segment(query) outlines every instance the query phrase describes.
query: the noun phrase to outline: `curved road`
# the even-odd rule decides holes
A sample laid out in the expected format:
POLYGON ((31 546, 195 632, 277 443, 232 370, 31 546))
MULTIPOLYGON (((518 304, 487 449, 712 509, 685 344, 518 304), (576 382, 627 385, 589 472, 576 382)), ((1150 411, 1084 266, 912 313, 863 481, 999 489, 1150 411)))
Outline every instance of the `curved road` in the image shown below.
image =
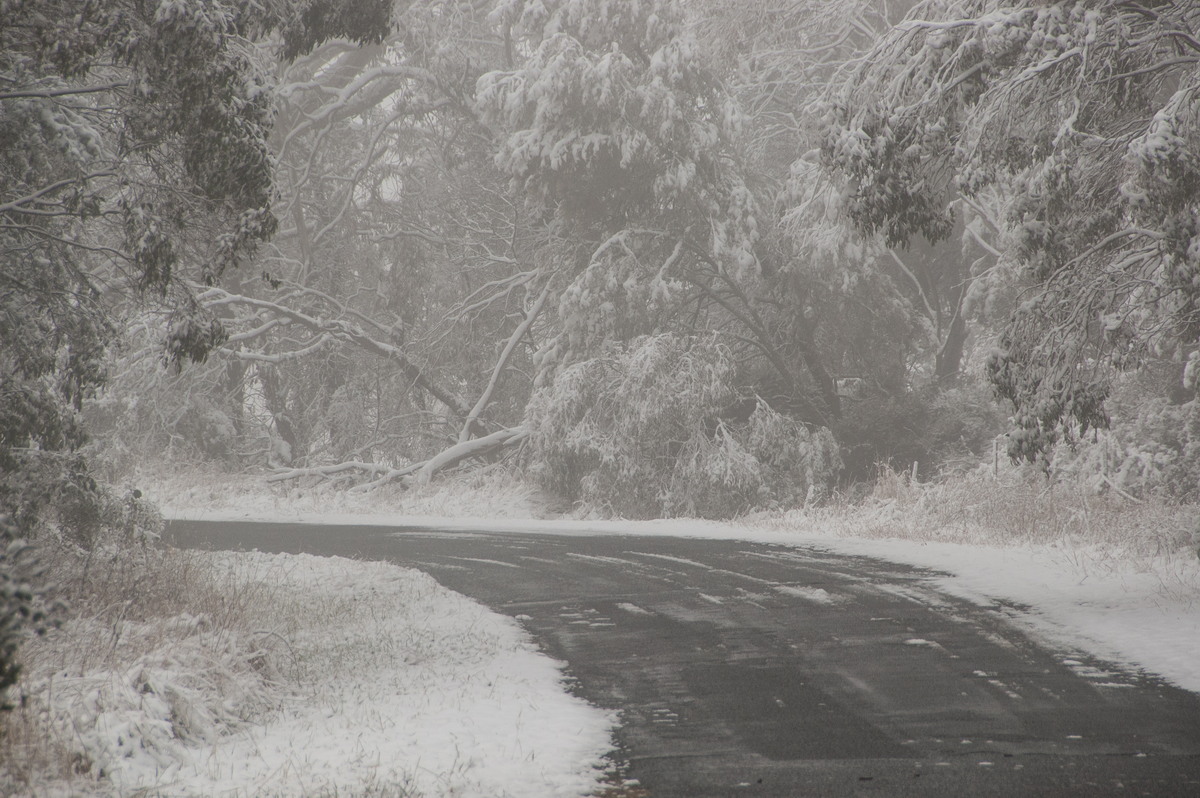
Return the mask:
POLYGON ((606 795, 655 798, 719 796, 963 795, 1004 796, 1200 796, 1200 696, 1071 652, 1045 650, 1032 642, 1008 620, 1022 609, 998 604, 984 608, 940 593, 931 586, 934 573, 864 558, 742 542, 653 537, 454 532, 413 528, 176 521, 168 525, 167 538, 179 545, 378 558, 425 570, 447 586, 519 619, 548 653, 567 662, 578 692, 596 705, 621 710, 620 772, 641 786, 613 787, 606 795))

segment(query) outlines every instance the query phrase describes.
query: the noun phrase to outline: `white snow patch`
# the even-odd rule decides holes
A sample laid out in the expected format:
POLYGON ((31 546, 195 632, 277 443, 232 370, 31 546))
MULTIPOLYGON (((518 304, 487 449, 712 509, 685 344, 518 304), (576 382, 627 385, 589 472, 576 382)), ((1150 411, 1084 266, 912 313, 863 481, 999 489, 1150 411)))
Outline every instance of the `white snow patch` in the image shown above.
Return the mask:
POLYGON ((638 552, 628 552, 634 556, 658 559, 698 568, 705 570, 712 570, 710 566, 690 559, 654 553, 638 552))
POLYGON ((787 585, 778 585, 773 588, 778 593, 803 599, 815 603, 827 605, 837 604, 840 600, 827 591, 821 588, 787 585))

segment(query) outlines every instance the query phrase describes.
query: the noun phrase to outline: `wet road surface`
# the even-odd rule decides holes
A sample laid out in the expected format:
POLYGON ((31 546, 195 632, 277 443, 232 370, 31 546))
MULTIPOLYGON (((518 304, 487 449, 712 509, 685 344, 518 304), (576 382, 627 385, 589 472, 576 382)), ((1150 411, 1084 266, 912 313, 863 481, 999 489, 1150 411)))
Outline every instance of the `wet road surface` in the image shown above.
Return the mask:
POLYGON ((547 653, 567 662, 574 689, 594 704, 621 711, 617 758, 622 776, 639 786, 612 789, 609 795, 659 798, 721 796, 957 796, 1200 796, 1200 696, 1071 651, 1050 651, 1032 642, 1010 620, 1023 609, 998 603, 984 607, 942 594, 933 587, 935 573, 870 559, 747 542, 675 538, 458 532, 409 528, 180 521, 169 524, 167 538, 178 545, 349 556, 386 560, 428 572, 444 584, 520 621, 547 653))

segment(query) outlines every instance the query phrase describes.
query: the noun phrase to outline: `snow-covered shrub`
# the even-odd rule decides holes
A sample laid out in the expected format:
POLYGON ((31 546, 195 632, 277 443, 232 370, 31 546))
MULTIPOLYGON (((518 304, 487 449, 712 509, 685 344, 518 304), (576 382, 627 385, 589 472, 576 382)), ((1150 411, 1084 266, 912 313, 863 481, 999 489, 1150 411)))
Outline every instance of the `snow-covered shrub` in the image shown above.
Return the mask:
POLYGON ((101 519, 104 528, 117 534, 123 543, 132 543, 145 544, 159 539, 164 527, 164 521, 158 508, 154 503, 144 498, 140 489, 127 489, 120 497, 115 492, 105 491, 102 502, 101 519))
POLYGON ((1118 430, 1122 443, 1120 450, 1121 459, 1114 477, 1118 484, 1129 488, 1157 490, 1172 498, 1188 501, 1200 500, 1200 402, 1195 400, 1182 404, 1171 404, 1167 400, 1157 397, 1145 403, 1140 414, 1126 427, 1118 430))
POLYGON ((232 419, 222 410, 205 399, 194 399, 189 404, 177 423, 174 432, 180 436, 199 454, 206 459, 217 461, 233 460, 239 434, 232 419))
POLYGON ((744 423, 722 418, 722 413, 742 399, 734 357, 715 335, 701 338, 665 334, 640 338, 625 347, 561 369, 552 383, 536 391, 526 416, 531 435, 531 471, 542 485, 569 500, 624 515, 639 517, 692 515, 710 517, 726 517, 775 503, 802 501, 824 490, 841 465, 834 439, 828 430, 814 430, 760 402, 744 423))
POLYGON ((1158 494, 1174 500, 1189 502, 1200 500, 1200 401, 1194 400, 1177 404, 1156 395, 1130 409, 1129 415, 1115 415, 1111 428, 1072 449, 1061 447, 1054 457, 1055 470, 1061 475, 1077 476, 1094 485, 1099 490, 1116 489, 1135 495, 1158 494))
POLYGON ((28 634, 43 634, 49 623, 52 612, 46 599, 46 572, 29 543, 19 537, 16 529, 5 516, 0 516, 0 712, 12 709, 7 700, 6 691, 16 683, 21 669, 17 656, 21 643, 28 634))

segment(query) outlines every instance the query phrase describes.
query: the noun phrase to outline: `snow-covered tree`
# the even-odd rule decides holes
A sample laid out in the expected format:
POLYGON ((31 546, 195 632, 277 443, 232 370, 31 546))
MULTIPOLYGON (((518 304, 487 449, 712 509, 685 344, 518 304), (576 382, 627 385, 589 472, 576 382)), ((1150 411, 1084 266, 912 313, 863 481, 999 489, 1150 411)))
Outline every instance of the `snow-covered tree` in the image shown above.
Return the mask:
MULTIPOLYGON (((76 451, 83 438, 78 408, 104 382, 107 352, 125 308, 155 304, 167 312, 160 345, 163 359, 175 363, 200 360, 225 337, 219 323, 198 304, 195 285, 212 285, 275 231, 267 140, 271 124, 270 75, 261 56, 288 37, 264 43, 271 30, 296 28, 314 41, 342 32, 336 13, 328 30, 292 23, 317 3, 260 5, 250 0, 131 2, 127 0, 4 0, 0 8, 0 502, 19 525, 29 526, 52 501, 59 508, 92 502, 93 485, 76 451)), ((330 9, 346 4, 322 1, 330 9)))
MULTIPOLYGON (((179 448, 227 459, 230 448, 220 430, 235 429, 240 462, 270 462, 283 478, 306 476, 355 481, 415 472, 426 458, 449 446, 492 433, 520 421, 529 387, 527 341, 548 303, 550 269, 538 249, 546 237, 545 226, 522 207, 493 163, 490 134, 476 122, 471 99, 478 75, 505 59, 503 44, 488 22, 486 5, 424 0, 397 7, 393 32, 372 47, 336 40, 278 66, 272 151, 280 231, 258 254, 253 266, 198 295, 231 334, 218 350, 221 366, 192 371, 192 378, 172 388, 179 404, 162 412, 145 405, 111 415, 127 431, 155 427, 179 448), (155 412, 164 424, 134 425, 130 420, 143 412, 155 412), (225 423, 196 424, 197 416, 225 423)), ((132 369, 130 385, 147 383, 145 370, 132 369)))
POLYGON ((748 181, 742 110, 722 79, 722 73, 696 37, 688 4, 670 0, 632 4, 591 0, 587 2, 503 3, 494 16, 530 56, 512 69, 489 73, 480 80, 478 102, 486 119, 502 137, 497 162, 549 218, 561 239, 560 270, 569 281, 558 302, 562 332, 539 353, 543 370, 591 356, 609 341, 624 341, 669 328, 691 333, 720 327, 736 333, 739 361, 756 370, 811 421, 825 424, 838 413, 833 382, 800 314, 775 314, 768 298, 774 293, 766 282, 779 268, 765 245, 771 214, 748 181))
POLYGON ((1009 321, 987 371, 1000 396, 1011 401, 1017 426, 1009 453, 1034 460, 1058 439, 1106 422, 1104 403, 1112 372, 1164 358, 1180 363, 1180 377, 1191 378, 1200 328, 1200 246, 1196 246, 1200 152, 1200 8, 1193 3, 1140 4, 1103 0, 1010 4, 984 0, 923 2, 872 50, 828 111, 824 158, 848 184, 847 211, 861 229, 900 244, 919 234, 936 241, 954 230, 954 208, 1000 207, 988 243, 1025 285, 1025 296, 1009 321))
POLYGON ((531 470, 543 485, 565 498, 609 512, 644 517, 692 516, 727 517, 756 508, 798 504, 824 493, 841 467, 836 443, 828 429, 814 428, 780 413, 758 397, 745 417, 728 411, 743 397, 736 359, 719 334, 689 337, 667 333, 609 346, 606 353, 558 369, 551 385, 535 394, 528 411, 531 470))

